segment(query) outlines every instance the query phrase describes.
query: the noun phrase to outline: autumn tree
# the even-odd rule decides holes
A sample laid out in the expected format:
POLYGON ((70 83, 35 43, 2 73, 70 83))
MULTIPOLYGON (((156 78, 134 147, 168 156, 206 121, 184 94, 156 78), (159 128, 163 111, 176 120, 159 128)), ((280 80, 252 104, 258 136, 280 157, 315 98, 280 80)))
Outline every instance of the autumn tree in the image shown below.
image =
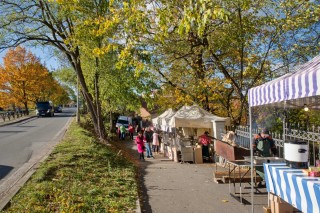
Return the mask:
POLYGON ((13 104, 17 106, 23 106, 28 113, 28 104, 36 102, 39 99, 43 99, 47 100, 51 96, 50 91, 56 87, 53 80, 50 76, 48 71, 41 63, 39 59, 22 47, 18 46, 17 48, 13 49, 9 49, 4 58, 3 59, 4 63, 3 66, 0 66, 0 89, 3 93, 7 93, 10 98, 7 100, 7 104, 13 104))
POLYGON ((82 92, 85 99, 93 121, 95 132, 101 139, 105 139, 105 129, 102 122, 98 122, 101 118, 96 103, 93 99, 94 95, 89 92, 83 73, 81 59, 80 47, 76 40, 74 40, 75 31, 77 24, 77 18, 81 18, 81 10, 78 17, 73 16, 72 13, 73 2, 61 1, 58 3, 54 1, 37 0, 23 1, 7 1, 5 0, 0 2, 1 18, 0 26, 2 38, 0 44, 1 48, 13 47, 29 41, 36 41, 37 44, 46 45, 50 45, 58 49, 64 54, 75 71, 80 83, 82 92), (98 123, 102 124, 99 127, 98 123))
POLYGON ((141 62, 135 64, 131 63, 125 63, 125 60, 131 61, 123 51, 129 43, 127 38, 129 35, 124 31, 127 20, 125 19, 124 12, 128 5, 127 1, 104 1, 100 0, 92 1, 87 0, 81 1, 75 1, 61 0, 57 1, 51 0, 7 1, 5 0, 0 2, 1 18, 0 28, 3 34, 0 45, 3 48, 15 46, 25 42, 30 42, 41 45, 50 45, 56 48, 65 55, 75 72, 81 86, 81 93, 82 93, 91 116, 96 134, 102 139, 106 139, 106 134, 103 120, 101 106, 104 106, 111 110, 117 110, 118 106, 114 103, 114 100, 121 104, 120 108, 132 107, 138 105, 132 100, 140 91, 148 88, 149 82, 142 80, 141 76, 149 75, 147 70, 141 69, 141 62), (116 63, 117 58, 123 58, 122 63, 116 63), (105 100, 101 101, 102 95, 105 100), (105 85, 102 89, 101 85, 105 85), (130 97, 129 101, 126 97, 130 97), (135 86, 137 82, 139 85, 135 86))
POLYGON ((52 93, 51 92, 50 97, 49 99, 53 101, 54 105, 59 105, 68 104, 70 101, 69 93, 66 91, 69 91, 69 88, 62 85, 53 78, 51 74, 50 77, 51 75, 50 79, 51 83, 50 85, 50 89, 52 93))
POLYGON ((10 100, 10 96, 7 92, 3 91, 0 91, 0 108, 3 110, 7 109, 7 108, 11 106, 9 105, 13 102, 10 100))
MULTIPOLYGON (((210 111, 230 116, 236 125, 241 123, 246 116, 248 89, 271 79, 288 71, 290 66, 308 59, 310 55, 318 54, 319 46, 317 42, 319 37, 319 3, 315 1, 302 1, 284 0, 276 1, 230 0, 220 1, 212 0, 132 1, 107 1, 97 0, 69 1, 65 0, 53 1, 36 0, 22 1, 4 1, 0 2, 1 13, 2 47, 10 47, 29 41, 35 41, 39 44, 53 46, 59 49, 66 57, 75 71, 80 83, 83 96, 90 112, 96 133, 103 140, 106 135, 101 113, 103 107, 111 111, 128 106, 134 107, 133 101, 137 94, 154 89, 167 89, 163 94, 172 96, 172 100, 178 104, 189 103, 196 103, 210 111), (159 85, 154 85, 152 80, 159 85)), ((144 97, 151 97, 146 93, 144 97)))
POLYGON ((112 113, 122 113, 136 110, 141 104, 139 100, 139 95, 150 88, 153 82, 149 80, 150 73, 146 70, 140 69, 141 65, 131 63, 132 59, 132 54, 126 54, 127 36, 124 30, 125 16, 121 15, 128 4, 122 1, 118 2, 114 1, 112 5, 105 2, 88 4, 84 5, 79 3, 77 7, 81 7, 85 14, 81 16, 81 23, 78 24, 74 38, 81 44, 82 56, 82 66, 85 71, 84 74, 90 93, 93 93, 98 111, 101 106, 104 117, 109 117, 112 122, 112 113))
POLYGON ((142 30, 130 29, 131 38, 140 46, 145 46, 144 51, 152 56, 153 63, 150 64, 159 77, 162 88, 169 89, 176 100, 186 99, 186 103, 190 102, 197 103, 212 112, 222 108, 232 119, 235 125, 245 122, 247 107, 247 93, 250 88, 288 72, 290 67, 309 58, 319 52, 319 1, 293 1, 289 0, 279 1, 245 0, 238 1, 228 0, 224 1, 192 0, 180 1, 174 0, 172 1, 152 1, 148 4, 144 1, 136 1, 139 5, 131 6, 128 20, 142 30), (137 13, 135 8, 141 8, 137 13))

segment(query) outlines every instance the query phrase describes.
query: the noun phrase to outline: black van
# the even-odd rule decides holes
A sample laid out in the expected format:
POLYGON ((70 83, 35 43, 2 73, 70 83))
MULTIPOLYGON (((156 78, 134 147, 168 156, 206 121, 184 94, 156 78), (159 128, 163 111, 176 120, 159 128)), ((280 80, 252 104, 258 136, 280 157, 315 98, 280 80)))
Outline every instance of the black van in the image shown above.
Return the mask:
POLYGON ((51 117, 54 116, 54 107, 52 102, 50 101, 44 101, 40 102, 37 102, 36 105, 36 114, 38 117, 43 116, 47 116, 51 117))

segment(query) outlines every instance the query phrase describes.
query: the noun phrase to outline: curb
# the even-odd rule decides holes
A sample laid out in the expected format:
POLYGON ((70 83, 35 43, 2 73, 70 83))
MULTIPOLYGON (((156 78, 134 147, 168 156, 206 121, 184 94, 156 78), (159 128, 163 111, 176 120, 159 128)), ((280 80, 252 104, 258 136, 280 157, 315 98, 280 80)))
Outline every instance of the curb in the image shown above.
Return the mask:
POLYGON ((139 198, 136 200, 136 208, 135 213, 141 213, 141 208, 139 198))

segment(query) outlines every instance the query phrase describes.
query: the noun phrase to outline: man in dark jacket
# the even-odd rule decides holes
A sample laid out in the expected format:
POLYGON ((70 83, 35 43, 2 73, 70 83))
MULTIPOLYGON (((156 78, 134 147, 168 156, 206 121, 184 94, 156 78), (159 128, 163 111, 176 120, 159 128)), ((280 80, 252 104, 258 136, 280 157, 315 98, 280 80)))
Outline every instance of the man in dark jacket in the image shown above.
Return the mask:
POLYGON ((254 137, 253 148, 254 152, 258 155, 264 157, 269 157, 273 155, 271 154, 276 155, 277 153, 277 151, 274 140, 272 138, 269 134, 269 130, 267 129, 262 129, 262 130, 259 134, 254 137))
MULTIPOLYGON (((256 153, 256 155, 263 157, 271 157, 273 153, 274 157, 275 156, 277 155, 277 151, 274 140, 272 138, 269 134, 269 130, 265 128, 264 128, 259 134, 254 137, 253 145, 252 143, 254 153, 256 153)), ((263 181, 259 183, 258 187, 265 187, 265 184, 262 182, 265 182, 265 177, 264 170, 262 166, 260 168, 260 166, 255 168, 258 175, 262 178, 263 181)))

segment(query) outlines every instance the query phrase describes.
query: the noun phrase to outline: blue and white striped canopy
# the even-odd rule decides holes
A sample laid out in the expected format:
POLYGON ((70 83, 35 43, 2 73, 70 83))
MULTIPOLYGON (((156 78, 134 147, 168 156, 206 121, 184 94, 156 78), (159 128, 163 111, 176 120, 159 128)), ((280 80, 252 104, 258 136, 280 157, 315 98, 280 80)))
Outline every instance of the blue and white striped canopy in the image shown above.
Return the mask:
POLYGON ((271 81, 259 86, 249 89, 249 106, 251 107, 263 105, 269 105, 283 107, 285 102, 285 106, 291 108, 295 108, 302 107, 306 105, 310 108, 320 108, 320 55, 319 55, 308 62, 302 65, 298 66, 294 68, 293 72, 289 73, 271 81))

